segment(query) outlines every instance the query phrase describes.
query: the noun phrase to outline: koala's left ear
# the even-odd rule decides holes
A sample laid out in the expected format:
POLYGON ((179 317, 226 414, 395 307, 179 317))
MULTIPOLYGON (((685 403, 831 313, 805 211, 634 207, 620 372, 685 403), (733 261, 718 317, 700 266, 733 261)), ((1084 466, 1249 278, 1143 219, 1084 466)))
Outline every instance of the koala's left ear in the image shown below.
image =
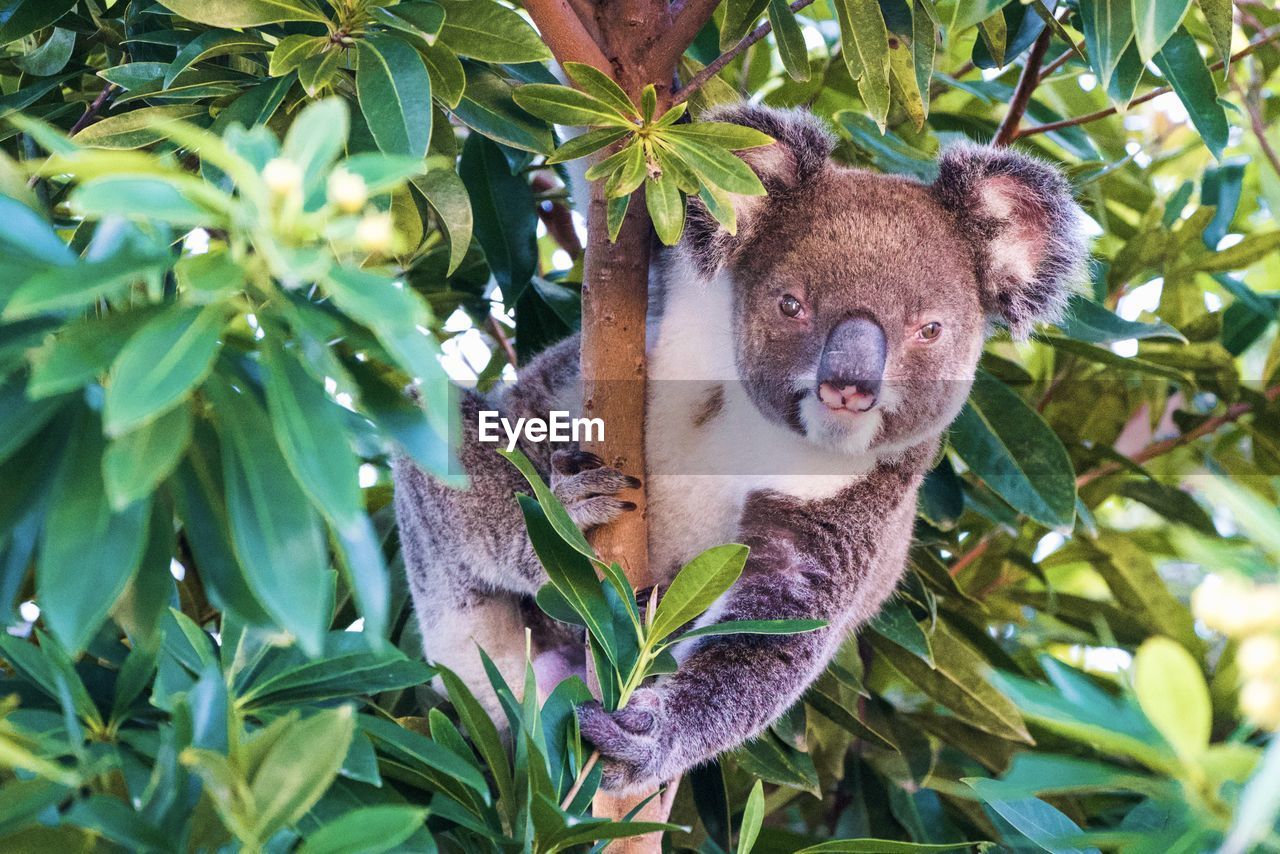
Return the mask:
POLYGON ((775 140, 771 144, 737 153, 756 174, 767 192, 767 196, 732 196, 737 228, 731 235, 712 215, 696 196, 689 199, 684 243, 699 270, 709 277, 735 257, 760 234, 769 211, 779 209, 789 195, 813 183, 826 170, 836 137, 811 113, 800 109, 785 110, 744 103, 715 109, 702 118, 707 121, 737 124, 760 131, 775 140))
POLYGON ((1008 326, 1015 337, 1025 338, 1037 322, 1051 322, 1060 319, 1072 289, 1084 279, 1087 250, 1082 224, 1084 215, 1074 200, 1068 182, 1056 169, 1039 161, 1008 150, 961 143, 946 150, 939 161, 939 176, 930 189, 942 206, 954 213, 961 233, 974 248, 976 269, 983 307, 1008 326))

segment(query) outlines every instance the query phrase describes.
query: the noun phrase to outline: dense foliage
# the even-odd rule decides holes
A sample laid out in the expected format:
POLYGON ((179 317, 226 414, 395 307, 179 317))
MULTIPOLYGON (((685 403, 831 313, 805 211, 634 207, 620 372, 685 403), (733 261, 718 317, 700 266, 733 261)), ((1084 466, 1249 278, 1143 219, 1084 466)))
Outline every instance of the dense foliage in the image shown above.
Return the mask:
MULTIPOLYGON (((724 195, 762 189, 732 153, 765 140, 697 120, 708 107, 740 97, 813 108, 838 130, 843 162, 929 179, 938 147, 960 136, 1011 144, 1063 166, 1097 229, 1090 291, 1074 298, 1070 319, 1023 345, 998 336, 923 496, 911 569, 900 594, 790 713, 757 740, 680 783, 666 845, 707 851, 789 851, 834 839, 828 851, 943 851, 987 841, 1011 850, 1239 851, 1280 849, 1280 606, 1273 581, 1280 558, 1280 291, 1280 132, 1276 132, 1280 15, 1266 0, 822 0, 726 0, 683 58, 680 105, 663 115, 586 66, 569 66, 571 89, 552 74, 549 49, 517 9, 487 0, 0 0, 0 620, 0 850, 557 850, 646 829, 585 817, 598 780, 571 716, 587 687, 565 681, 544 702, 498 685, 513 736, 508 744, 453 676, 422 662, 397 551, 386 464, 394 453, 452 480, 449 374, 487 386, 578 325, 582 249, 558 163, 613 145, 590 175, 606 182, 615 227, 639 186, 660 238, 675 242, 691 194, 732 227, 724 195), (551 122, 588 128, 572 141, 551 122), (416 379, 423 408, 402 393, 416 379)), ((622 703, 639 678, 670 666, 663 634, 708 604, 675 591, 644 625, 618 572, 594 584, 590 551, 534 477, 525 517, 555 580, 539 602, 608 646, 634 630, 637 647, 599 658, 622 703)), ((731 546, 688 568, 727 584, 743 556, 731 546)), ((753 625, 741 631, 801 631, 812 625, 753 625)))

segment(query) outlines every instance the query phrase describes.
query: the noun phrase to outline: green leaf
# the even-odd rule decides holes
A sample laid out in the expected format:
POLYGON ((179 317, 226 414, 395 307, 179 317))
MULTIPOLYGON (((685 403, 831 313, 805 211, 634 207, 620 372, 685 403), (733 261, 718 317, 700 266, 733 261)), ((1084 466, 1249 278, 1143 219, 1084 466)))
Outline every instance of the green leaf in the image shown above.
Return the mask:
POLYGON ((929 636, 921 627, 903 601, 898 598, 891 598, 881 609, 870 624, 873 630, 905 649, 920 657, 931 666, 936 666, 929 636))
POLYGON ((170 88, 177 77, 186 69, 197 63, 210 58, 235 54, 262 52, 269 45, 255 34, 216 30, 210 30, 196 36, 181 49, 165 73, 163 84, 165 89, 170 88))
POLYGON ((551 525, 546 511, 535 499, 522 495, 517 495, 531 543, 555 590, 579 618, 571 622, 585 624, 595 639, 606 652, 610 661, 617 663, 617 652, 612 613, 590 560, 564 541, 551 525))
POLYGON ((15 64, 28 74, 39 77, 47 77, 57 74, 67 66, 74 50, 76 35, 73 30, 55 27, 42 44, 28 53, 14 58, 15 64))
MULTIPOLYGON (((487 802, 489 795, 489 786, 480 770, 475 764, 474 756, 463 756, 448 747, 446 742, 435 735, 437 727, 433 727, 433 740, 388 720, 370 715, 361 715, 360 728, 377 743, 380 753, 401 761, 407 761, 439 773, 442 790, 464 802, 471 801, 470 794, 480 795, 487 802)), ((482 733, 472 732, 473 740, 487 740, 488 730, 482 733)), ((476 711, 464 700, 467 716, 476 711)))
POLYGON ((342 152, 347 139, 350 122, 349 109, 345 100, 336 96, 307 104, 293 121, 285 138, 281 152, 283 156, 297 165, 305 177, 306 195, 321 186, 327 175, 329 168, 342 152))
POLYGON ((322 826, 306 837, 297 854, 381 854, 395 849, 423 825, 428 810, 412 806, 388 804, 359 807, 322 826))
POLYGON ((534 118, 516 104, 513 97, 514 88, 511 83, 487 67, 470 63, 465 68, 466 81, 465 90, 453 111, 455 116, 466 125, 495 141, 518 149, 539 154, 549 154, 554 148, 554 139, 549 124, 534 118))
POLYGON ((305 61, 325 50, 329 43, 326 37, 301 34, 293 34, 282 38, 271 53, 268 73, 273 77, 279 77, 297 69, 305 61))
POLYGON ((335 49, 328 49, 320 53, 305 59, 297 68, 298 79, 308 97, 315 98, 330 84, 344 58, 343 53, 335 49))
POLYGON ((1044 525, 1067 530, 1074 522, 1076 493, 1074 469, 1061 441, 1040 415, 1007 386, 984 371, 978 370, 970 400, 952 427, 951 444, 973 472, 1016 509, 1044 525))
POLYGON ((376 20, 386 26, 414 36, 421 40, 424 45, 429 46, 435 42, 445 20, 445 11, 438 3, 414 1, 399 3, 389 7, 375 7, 369 10, 376 20))
POLYGON ((612 78, 593 66, 575 62, 565 62, 564 68, 571 80, 586 93, 607 104, 621 116, 632 119, 639 118, 638 109, 625 92, 612 78))
POLYGON ((207 115, 207 106, 196 104, 192 105, 172 105, 147 107, 107 117, 87 126, 72 137, 73 141, 84 146, 117 149, 136 149, 154 143, 165 137, 165 122, 184 120, 207 115))
POLYGON ((744 620, 713 623, 681 634, 670 642, 674 644, 701 637, 740 634, 795 634, 813 631, 826 627, 827 622, 820 620, 780 619, 778 620, 744 620))
POLYGON ((663 130, 663 137, 679 137, 706 146, 713 146, 734 151, 766 146, 774 142, 773 138, 756 129, 730 123, 709 121, 700 121, 672 126, 663 130))
POLYGON ((7 0, 0 8, 0 45, 16 41, 56 22, 76 5, 76 0, 7 0))
POLYGON ((526 288, 537 269, 537 213, 532 191, 524 175, 513 173, 500 147, 481 136, 473 134, 464 145, 457 173, 468 191, 474 224, 474 235, 484 250, 487 262, 508 304, 514 304, 526 288))
POLYGON ((546 516, 547 521, 564 542, 568 544, 580 554, 594 561, 597 560, 594 552, 579 528, 573 521, 527 457, 518 451, 497 451, 520 471, 532 488, 534 495, 546 516))
POLYGON ((470 246, 473 226, 473 216, 467 188, 453 168, 453 164, 442 158, 428 158, 428 170, 425 176, 414 179, 412 183, 423 195, 437 216, 446 234, 449 244, 449 260, 447 274, 453 274, 462 263, 470 246))
POLYGON ((989 18, 1008 4, 1011 0, 956 0, 950 24, 951 29, 956 32, 972 27, 989 18))
POLYGON ((1134 688, 1140 707, 1156 728, 1183 758, 1193 762, 1208 746, 1213 716, 1209 691, 1199 664, 1182 645, 1164 637, 1152 637, 1139 647, 1133 662, 1134 688))
POLYGON ((1097 303, 1075 294, 1071 299, 1066 318, 1059 326, 1068 337, 1091 344, 1106 345, 1133 339, 1164 339, 1185 343, 1186 338, 1175 328, 1158 320, 1150 323, 1125 320, 1097 303))
POLYGON ((667 246, 673 246, 678 243, 683 232, 686 210, 685 200, 678 187, 676 178, 670 170, 664 170, 658 179, 648 178, 645 183, 646 188, 645 197, 646 205, 659 239, 667 246))
POLYGON ((725 5, 725 14, 720 26, 720 48, 722 52, 730 49, 751 31, 755 22, 768 6, 768 0, 728 0, 725 5))
MULTIPOLYGON (((874 0, 837 0, 836 5, 841 30, 842 52, 851 75, 857 82, 859 93, 871 117, 884 132, 890 103, 890 61, 887 29, 879 3, 874 0)), ((983 20, 996 10, 976 19, 983 20)), ((957 9, 968 4, 962 0, 957 9)))
POLYGON ((220 338, 227 310, 219 305, 204 307, 175 305, 148 322, 126 344, 111 367, 103 410, 107 435, 117 436, 146 424, 185 399, 209 372, 221 345, 220 338))
POLYGON ((1179 28, 1154 56, 1154 61, 1187 110, 1192 122, 1209 150, 1219 160, 1228 142, 1229 127, 1224 108, 1218 98, 1216 86, 1194 38, 1183 28, 1179 28))
POLYGON ((1134 35, 1133 5, 1146 0, 1095 0, 1081 4, 1080 10, 1087 51, 1092 66, 1104 88, 1110 86, 1113 76, 1133 41, 1134 35))
POLYGON ((438 0, 445 11, 445 20, 439 34, 439 39, 457 53, 487 62, 500 63, 542 62, 554 58, 535 30, 516 12, 491 0, 438 0))
POLYGON ((73 654, 77 654, 92 638, 135 571, 146 547, 149 508, 146 502, 137 502, 118 512, 111 508, 102 476, 103 441, 98 419, 82 416, 72 440, 45 519, 40 557, 36 569, 36 595, 47 629, 73 654))
POLYGON ((521 86, 513 93, 514 100, 521 108, 538 117, 554 123, 572 126, 612 126, 630 129, 636 125, 613 105, 590 94, 566 86, 534 83, 521 86))
POLYGON ((102 297, 111 297, 128 285, 159 273, 169 265, 169 259, 165 256, 138 254, 131 250, 126 250, 106 259, 50 268, 27 279, 12 295, 2 314, 5 319, 19 319, 46 312, 82 307, 102 297))
POLYGON ((1074 839, 1084 832, 1063 813, 1054 807, 1036 798, 1009 800, 1002 797, 998 782, 982 779, 965 780, 991 808, 1021 833, 1044 850, 1058 854, 1099 854, 1099 850, 1091 847, 1077 848, 1069 846, 1074 839))
POLYGON ((327 553, 321 523, 274 442, 262 441, 271 434, 270 421, 250 392, 238 392, 217 375, 204 386, 217 414, 228 517, 233 545, 250 588, 278 624, 293 634, 306 654, 318 655, 328 623, 329 578, 327 553))
POLYGON ((798 81, 807 81, 810 76, 810 65, 802 28, 785 0, 770 0, 768 7, 768 16, 772 25, 779 54, 785 69, 791 78, 798 81))
POLYGON ((760 196, 766 193, 759 179, 744 161, 723 149, 692 142, 686 137, 676 134, 669 137, 665 134, 658 139, 660 144, 668 145, 694 172, 703 184, 710 184, 728 193, 746 196, 760 196))
POLYGON ((1169 589, 1161 577, 1147 551, 1127 538, 1111 534, 1103 534, 1095 543, 1100 552, 1093 564, 1094 569, 1104 578, 1118 604, 1126 611, 1142 622, 1150 631, 1162 633, 1176 640, 1188 649, 1199 653, 1202 647, 1190 610, 1169 589))
POLYGON ((1230 69, 1232 30, 1233 26, 1233 5, 1231 0, 1196 0, 1206 20, 1216 48, 1224 65, 1224 75, 1228 73, 1230 69))
POLYGON ((1191 0, 1131 0, 1131 9, 1134 31, 1134 36, 1142 62, 1148 62, 1152 60, 1168 40, 1177 30, 1191 5, 1191 0))
POLYGON ((934 667, 918 656, 876 634, 869 636, 873 648, 908 680, 929 697, 952 711, 958 718, 983 731, 1007 739, 1031 744, 1033 741, 1013 703, 987 681, 986 675, 991 666, 968 645, 939 624, 936 628, 932 646, 935 662, 934 667))
POLYGON ((257 839, 268 839, 280 829, 301 819, 329 787, 341 766, 354 735, 355 717, 351 706, 345 705, 334 709, 321 711, 300 720, 291 722, 269 748, 258 767, 250 785, 250 792, 255 809, 253 826, 257 839))
POLYGON ((232 202, 229 198, 203 182, 181 176, 156 177, 127 175, 110 175, 96 178, 81 184, 71 193, 70 201, 72 206, 91 218, 101 218, 112 215, 153 220, 179 225, 214 227, 229 210, 232 202))
POLYGON ((160 0, 160 4, 187 20, 219 27, 234 28, 246 28, 291 21, 312 21, 327 23, 328 18, 306 0, 160 0))
POLYGON ((434 96, 438 101, 451 110, 458 107, 466 87, 466 71, 455 53, 442 44, 438 43, 419 50, 431 78, 434 96))
POLYGON ((663 639, 704 612, 737 581, 747 561, 749 550, 747 546, 739 544, 727 544, 707 549, 684 566, 676 575, 660 601, 648 637, 655 641, 663 639))
POLYGON ((102 465, 106 490, 113 508, 119 512, 132 503, 150 494, 158 484, 173 472, 191 440, 193 425, 192 409, 186 405, 178 405, 151 422, 119 436, 110 443, 103 456, 102 465))
POLYGON ((440 676, 462 724, 468 732, 477 750, 484 759, 495 781, 500 800, 509 806, 514 806, 514 783, 506 753, 496 727, 462 680, 448 668, 440 667, 440 676))
POLYGON ((762 781, 757 780, 751 790, 744 810, 738 838, 737 854, 750 854, 758 837, 765 813, 765 806, 762 781))
POLYGON ((24 445, 54 417, 67 401, 63 399, 34 399, 29 390, 29 384, 24 382, 21 374, 15 374, 0 380, 0 460, 4 460, 24 445))
POLYGON ((431 82, 426 67, 417 51, 402 40, 391 36, 372 35, 359 41, 359 62, 356 78, 356 86, 361 110, 380 150, 386 153, 418 157, 425 156, 432 129, 431 82))

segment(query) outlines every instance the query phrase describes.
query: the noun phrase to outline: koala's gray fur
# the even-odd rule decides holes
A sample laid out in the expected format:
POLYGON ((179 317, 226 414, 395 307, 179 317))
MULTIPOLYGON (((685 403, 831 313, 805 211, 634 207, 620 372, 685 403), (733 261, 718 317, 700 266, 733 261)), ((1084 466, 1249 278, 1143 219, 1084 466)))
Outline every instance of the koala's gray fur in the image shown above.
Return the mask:
MULTIPOLYGON (((817 617, 830 625, 814 633, 786 636, 729 635, 686 643, 680 670, 638 691, 625 709, 611 714, 591 703, 578 710, 582 732, 604 755, 605 786, 617 790, 648 788, 756 735, 798 699, 849 633, 874 616, 905 570, 918 488, 943 432, 965 401, 991 318, 1024 335, 1037 320, 1056 318, 1085 260, 1078 211, 1064 180, 1051 168, 1013 152, 963 146, 946 152, 933 185, 846 168, 831 162, 832 136, 809 114, 740 105, 713 117, 762 129, 776 144, 742 153, 769 191, 769 197, 737 199, 738 232, 731 236, 693 201, 683 243, 656 263, 652 304, 647 449, 651 565, 664 586, 683 563, 710 545, 738 540, 751 548, 742 578, 700 621, 817 617), (866 318, 884 332, 883 386, 868 410, 833 408, 815 392, 831 329, 849 317, 866 318), (784 294, 803 306, 796 316, 778 312, 784 294), (926 341, 919 330, 936 322, 942 331, 926 341)), ((396 503, 405 558, 428 657, 455 668, 497 713, 474 646, 483 646, 514 685, 520 682, 529 627, 541 686, 581 665, 581 638, 539 614, 530 597, 546 579, 528 544, 513 493, 526 488, 514 469, 475 437, 478 408, 500 409, 507 418, 580 409, 577 338, 555 346, 521 370, 518 384, 491 400, 464 397, 462 461, 473 483, 469 491, 446 489, 403 460, 396 465, 396 503)), ((585 530, 629 510, 616 496, 632 482, 575 447, 521 445, 585 530)))

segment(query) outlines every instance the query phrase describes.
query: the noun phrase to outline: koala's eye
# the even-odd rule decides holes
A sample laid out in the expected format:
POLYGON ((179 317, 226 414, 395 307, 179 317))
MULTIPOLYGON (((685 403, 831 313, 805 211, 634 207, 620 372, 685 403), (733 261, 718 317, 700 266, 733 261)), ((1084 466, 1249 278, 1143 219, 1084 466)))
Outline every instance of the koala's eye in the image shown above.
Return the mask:
POLYGON ((783 315, 793 318, 797 317, 803 312, 803 306, 799 299, 790 294, 786 294, 781 299, 779 303, 779 308, 783 315))
POLYGON ((937 322, 930 322, 921 327, 917 332, 917 336, 922 340, 927 341, 931 341, 937 338, 940 334, 942 330, 942 325, 937 322))

